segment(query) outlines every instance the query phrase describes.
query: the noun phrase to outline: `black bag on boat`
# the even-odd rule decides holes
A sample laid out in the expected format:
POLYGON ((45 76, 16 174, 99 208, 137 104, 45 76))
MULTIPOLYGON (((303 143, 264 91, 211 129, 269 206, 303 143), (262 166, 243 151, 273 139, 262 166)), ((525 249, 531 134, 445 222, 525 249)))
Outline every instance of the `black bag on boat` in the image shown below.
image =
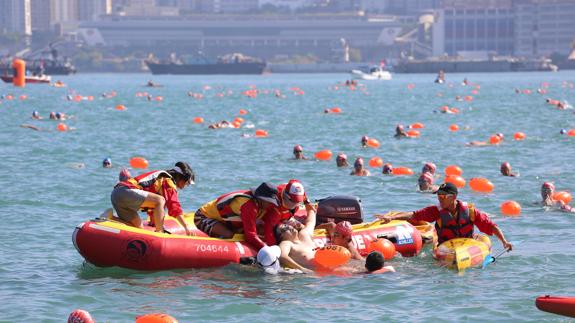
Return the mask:
POLYGON ((317 200, 318 204, 317 213, 317 224, 320 224, 328 222, 332 219, 336 223, 343 221, 348 221, 352 224, 357 224, 363 222, 362 210, 360 205, 361 201, 357 196, 335 195, 323 199, 317 200))

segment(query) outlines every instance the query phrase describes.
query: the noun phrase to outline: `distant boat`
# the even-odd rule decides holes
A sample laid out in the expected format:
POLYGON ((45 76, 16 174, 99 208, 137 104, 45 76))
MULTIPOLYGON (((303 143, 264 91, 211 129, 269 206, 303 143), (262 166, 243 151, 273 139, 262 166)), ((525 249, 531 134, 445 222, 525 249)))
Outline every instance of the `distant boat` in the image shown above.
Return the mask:
POLYGON ((353 70, 352 69, 351 74, 354 79, 371 80, 391 80, 392 76, 390 72, 385 70, 379 66, 373 66, 371 67, 370 67, 368 72, 365 72, 361 70, 353 70))
MULTIPOLYGON (((28 72, 33 73, 38 69, 39 69, 41 64, 43 64, 43 73, 49 75, 67 75, 76 73, 76 69, 74 65, 69 62, 57 61, 46 59, 36 60, 32 60, 26 59, 26 68, 28 72)), ((11 63, 0 64, 0 74, 7 74, 12 73, 12 68, 11 63)))
MULTIPOLYGON (((43 75, 39 76, 26 76, 26 83, 33 83, 31 84, 38 83, 50 83, 51 81, 51 77, 47 75, 43 75)), ((13 83, 13 79, 14 79, 13 75, 2 75, 0 77, 4 82, 9 83, 13 83)))
POLYGON ((156 75, 161 74, 197 75, 213 75, 218 74, 227 75, 256 74, 262 74, 266 67, 266 63, 260 60, 254 58, 246 57, 240 54, 233 54, 218 58, 216 61, 211 61, 202 56, 192 62, 186 63, 180 61, 163 63, 151 60, 146 60, 145 62, 152 74, 156 75))

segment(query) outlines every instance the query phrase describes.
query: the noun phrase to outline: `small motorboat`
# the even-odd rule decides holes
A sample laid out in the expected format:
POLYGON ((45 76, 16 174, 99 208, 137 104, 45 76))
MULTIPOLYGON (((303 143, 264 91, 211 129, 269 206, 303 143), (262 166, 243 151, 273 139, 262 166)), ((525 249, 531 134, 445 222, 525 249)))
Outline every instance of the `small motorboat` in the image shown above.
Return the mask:
POLYGON ((365 72, 360 70, 353 70, 352 69, 351 74, 354 79, 371 80, 391 80, 392 76, 390 72, 378 66, 373 66, 369 68, 369 72, 365 72))
MULTIPOLYGON (((25 82, 30 84, 37 83, 50 83, 51 81, 51 77, 47 75, 42 75, 38 76, 26 76, 25 78, 25 82)), ((2 75, 0 77, 4 82, 9 83, 13 83, 14 76, 10 75, 2 75)))

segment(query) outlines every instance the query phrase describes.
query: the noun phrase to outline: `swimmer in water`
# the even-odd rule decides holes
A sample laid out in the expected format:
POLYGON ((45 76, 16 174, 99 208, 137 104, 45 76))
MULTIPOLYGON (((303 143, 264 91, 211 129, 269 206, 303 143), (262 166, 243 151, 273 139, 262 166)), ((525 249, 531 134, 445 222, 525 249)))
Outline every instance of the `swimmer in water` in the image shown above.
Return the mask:
POLYGON ((432 174, 433 175, 435 175, 436 170, 436 166, 434 163, 430 162, 426 162, 422 168, 422 173, 428 172, 432 174))
POLYGON ((382 174, 385 175, 392 175, 393 173, 393 166, 391 164, 387 163, 383 165, 382 174))
POLYGON ((500 171, 503 176, 518 177, 519 175, 518 173, 514 173, 512 172, 512 168, 509 162, 503 162, 500 167, 500 171))
POLYGON ((105 158, 102 162, 102 167, 105 168, 112 168, 113 166, 112 167, 112 162, 110 158, 105 158))
POLYGON ((348 167, 349 165, 347 160, 347 156, 343 153, 341 153, 337 155, 336 159, 336 163, 337 167, 348 167))
POLYGON ((418 179, 418 185, 420 192, 434 193, 440 187, 437 185, 433 185, 434 179, 433 174, 429 172, 423 172, 418 179))
POLYGON ((364 135, 363 137, 362 135, 361 141, 362 147, 367 147, 368 145, 368 143, 369 137, 364 135))
POLYGON ((561 200, 556 200, 553 196, 555 192, 555 187, 553 183, 549 182, 544 182, 541 187, 541 194, 542 200, 538 204, 543 206, 550 207, 557 209, 560 211, 570 213, 574 213, 575 209, 570 206, 571 205, 566 204, 561 200))
POLYGON ((308 159, 308 158, 304 156, 303 152, 303 148, 301 145, 297 145, 293 147, 293 151, 294 159, 299 160, 304 160, 308 159))
POLYGON ((396 132, 394 136, 396 138, 408 137, 407 133, 405 132, 404 127, 402 124, 398 124, 395 129, 396 132))
POLYGON ((378 251, 372 251, 367 255, 365 263, 365 267, 366 273, 372 274, 373 273, 395 272, 394 266, 385 266, 385 259, 382 253, 378 251))
POLYGON ((364 166, 364 162, 363 158, 359 157, 355 160, 354 164, 354 168, 350 174, 350 175, 359 176, 370 176, 370 174, 369 170, 365 169, 364 166))
POLYGON ((35 120, 39 120, 43 119, 39 114, 39 112, 37 111, 33 111, 32 114, 31 118, 35 120))
POLYGON ((362 260, 364 259, 356 248, 352 241, 353 229, 351 223, 348 221, 342 221, 338 223, 329 222, 318 225, 315 229, 325 229, 330 239, 331 244, 344 247, 348 249, 351 253, 352 259, 362 260))

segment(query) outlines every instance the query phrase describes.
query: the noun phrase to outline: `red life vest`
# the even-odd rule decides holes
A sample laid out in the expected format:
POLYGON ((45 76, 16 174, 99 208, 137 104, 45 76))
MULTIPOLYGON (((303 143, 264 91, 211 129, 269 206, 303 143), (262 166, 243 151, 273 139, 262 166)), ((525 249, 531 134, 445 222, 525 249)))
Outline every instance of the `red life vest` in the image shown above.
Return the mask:
POLYGON ((472 204, 469 206, 465 203, 458 200, 457 203, 457 215, 454 219, 446 208, 439 211, 440 218, 436 221, 435 226, 437 233, 439 243, 455 238, 471 238, 473 234, 474 228, 473 220, 474 216, 474 212, 472 204))
POLYGON ((174 187, 173 180, 171 175, 165 171, 161 170, 156 170, 145 173, 139 175, 133 178, 128 179, 125 181, 120 182, 115 186, 125 186, 131 189, 140 189, 157 193, 161 191, 161 181, 156 181, 160 178, 165 178, 170 179, 170 186, 174 187))
POLYGON ((230 206, 233 200, 238 197, 243 197, 255 200, 250 190, 241 190, 227 193, 217 198, 216 205, 218 212, 223 220, 232 216, 236 217, 238 215, 233 212, 230 206))

